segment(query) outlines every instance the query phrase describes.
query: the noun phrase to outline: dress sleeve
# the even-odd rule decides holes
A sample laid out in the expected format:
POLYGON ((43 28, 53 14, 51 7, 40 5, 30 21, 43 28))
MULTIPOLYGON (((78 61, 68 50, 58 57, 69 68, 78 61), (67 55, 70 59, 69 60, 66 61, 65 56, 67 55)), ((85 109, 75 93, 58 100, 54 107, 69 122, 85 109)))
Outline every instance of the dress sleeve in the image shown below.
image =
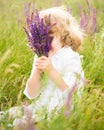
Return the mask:
POLYGON ((78 85, 79 87, 83 85, 83 80, 82 80, 84 77, 84 72, 83 72, 80 58, 79 54, 77 55, 78 54, 75 55, 68 60, 64 62, 66 62, 66 65, 64 66, 62 75, 64 80, 68 86, 69 86, 67 90, 64 90, 67 91, 69 90, 70 92, 70 89, 74 86, 77 81, 78 81, 78 85))
MULTIPOLYGON (((37 59, 37 55, 36 57, 35 55, 32 67, 32 72, 31 70, 30 79, 32 77, 35 70, 35 63, 37 59)), ((36 97, 32 97, 28 94, 27 87, 28 87, 26 82, 26 86, 25 89, 23 93, 30 99, 34 99, 36 97)), ((27 81, 28 83, 28 80, 27 81)))

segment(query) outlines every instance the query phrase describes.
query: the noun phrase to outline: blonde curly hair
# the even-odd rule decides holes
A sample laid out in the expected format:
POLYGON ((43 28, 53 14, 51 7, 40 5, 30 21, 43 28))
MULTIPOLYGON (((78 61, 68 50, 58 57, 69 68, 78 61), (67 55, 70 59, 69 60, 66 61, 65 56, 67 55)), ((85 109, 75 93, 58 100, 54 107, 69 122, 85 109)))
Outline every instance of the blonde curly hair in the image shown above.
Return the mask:
POLYGON ((44 17, 44 21, 46 25, 50 25, 54 23, 56 23, 56 25, 50 30, 50 34, 58 34, 60 36, 60 40, 62 44, 62 46, 68 45, 69 46, 75 51, 79 51, 79 50, 81 46, 83 41, 83 37, 84 33, 83 32, 80 28, 77 22, 76 23, 76 19, 68 12, 66 8, 62 7, 55 7, 51 8, 40 11, 40 15, 43 19, 44 17), (49 18, 50 15, 50 20, 49 18))

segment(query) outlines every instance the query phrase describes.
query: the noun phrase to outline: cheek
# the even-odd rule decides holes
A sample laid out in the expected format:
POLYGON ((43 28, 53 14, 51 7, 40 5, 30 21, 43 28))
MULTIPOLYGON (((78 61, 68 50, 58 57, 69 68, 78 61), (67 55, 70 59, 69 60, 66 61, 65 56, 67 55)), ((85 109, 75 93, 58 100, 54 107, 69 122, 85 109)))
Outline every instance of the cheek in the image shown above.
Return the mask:
POLYGON ((56 47, 54 39, 51 44, 51 48, 52 50, 56 47))

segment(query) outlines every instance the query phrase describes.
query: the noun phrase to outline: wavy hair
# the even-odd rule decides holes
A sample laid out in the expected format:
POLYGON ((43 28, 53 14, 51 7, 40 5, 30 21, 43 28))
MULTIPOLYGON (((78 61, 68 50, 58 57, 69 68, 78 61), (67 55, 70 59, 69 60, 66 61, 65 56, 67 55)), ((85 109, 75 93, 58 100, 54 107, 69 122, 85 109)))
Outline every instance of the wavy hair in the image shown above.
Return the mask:
POLYGON ((63 7, 55 7, 51 8, 40 11, 40 15, 43 19, 44 17, 44 21, 46 25, 50 25, 54 23, 56 23, 56 25, 50 30, 50 34, 55 34, 60 36, 60 41, 62 44, 62 46, 68 45, 69 46, 75 51, 79 51, 80 48, 83 42, 83 38, 84 34, 82 30, 80 29, 79 25, 74 17, 63 7), (50 16, 50 20, 49 18, 50 16))

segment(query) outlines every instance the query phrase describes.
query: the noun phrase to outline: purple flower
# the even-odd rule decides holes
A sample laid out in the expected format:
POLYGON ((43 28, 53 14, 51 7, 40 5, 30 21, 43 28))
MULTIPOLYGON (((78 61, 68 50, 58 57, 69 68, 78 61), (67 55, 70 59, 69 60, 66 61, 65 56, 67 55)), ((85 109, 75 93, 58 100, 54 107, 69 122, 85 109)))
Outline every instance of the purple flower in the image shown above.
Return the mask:
POLYGON ((97 22, 96 9, 91 7, 88 0, 86 0, 87 5, 88 9, 86 12, 84 8, 83 9, 81 5, 79 8, 81 10, 80 13, 80 27, 85 30, 88 34, 93 35, 96 30, 97 22))
POLYGON ((24 16, 25 16, 29 15, 30 11, 31 4, 30 1, 27 5, 26 1, 23 6, 24 10, 24 16))
MULTIPOLYGON (((27 28, 24 27, 24 29, 26 33, 28 40, 30 48, 39 56, 46 55, 44 56, 48 56, 48 54, 51 48, 51 43, 53 39, 53 37, 49 35, 49 33, 50 29, 57 23, 55 23, 51 25, 45 25, 44 20, 44 19, 39 17, 39 13, 37 10, 36 13, 32 12, 30 16, 27 16, 26 20, 27 28)), ((48 20, 50 20, 50 17, 52 16, 49 16, 48 20)))
POLYGON ((29 107, 28 105, 23 105, 24 109, 24 115, 26 120, 27 126, 26 130, 36 130, 35 122, 34 121, 32 117, 33 113, 33 112, 29 107))
POLYGON ((90 29, 90 33, 93 34, 96 29, 96 22, 97 24, 96 17, 96 9, 93 9, 92 12, 92 23, 90 29))
POLYGON ((68 116, 70 115, 70 111, 72 106, 71 107, 72 103, 71 105, 72 99, 72 98, 76 89, 77 89, 78 85, 77 80, 68 94, 66 105, 66 109, 67 108, 65 112, 65 115, 68 116))
POLYGON ((80 27, 83 28, 85 24, 85 20, 84 19, 83 14, 80 14, 80 27))

